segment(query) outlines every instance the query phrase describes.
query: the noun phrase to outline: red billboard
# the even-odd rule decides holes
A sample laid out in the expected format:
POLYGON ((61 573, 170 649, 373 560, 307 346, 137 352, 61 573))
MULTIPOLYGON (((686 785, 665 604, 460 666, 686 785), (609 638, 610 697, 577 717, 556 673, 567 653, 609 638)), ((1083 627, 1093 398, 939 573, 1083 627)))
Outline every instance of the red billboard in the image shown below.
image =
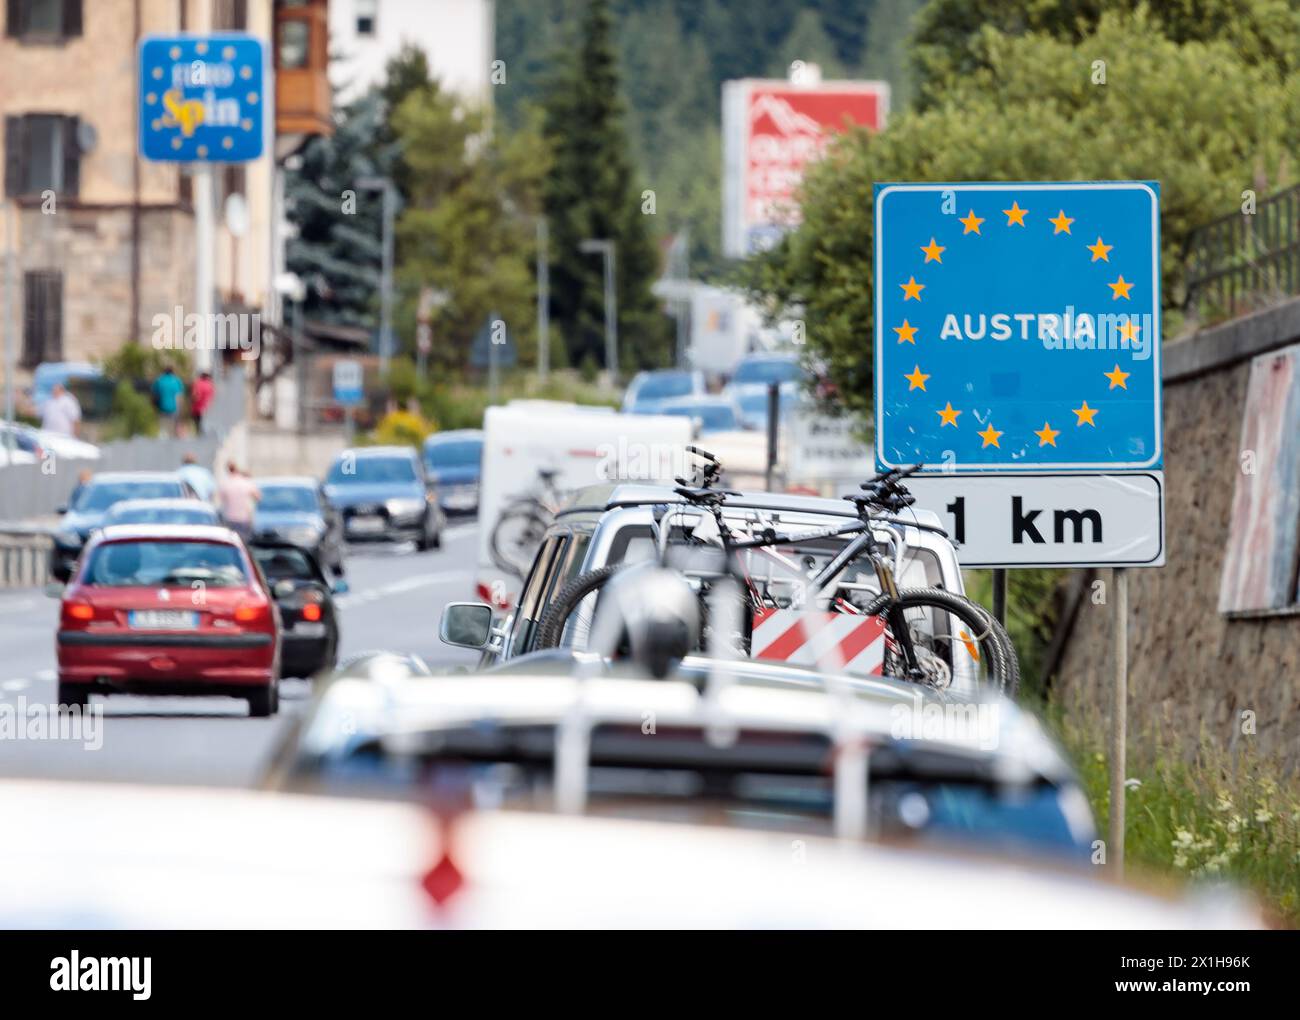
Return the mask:
POLYGON ((782 232, 800 220, 793 199, 807 164, 818 158, 833 136, 851 126, 861 125, 877 131, 883 126, 888 106, 888 85, 880 82, 832 82, 803 86, 784 81, 744 80, 724 84, 725 201, 724 247, 729 255, 745 255, 770 245, 782 232))

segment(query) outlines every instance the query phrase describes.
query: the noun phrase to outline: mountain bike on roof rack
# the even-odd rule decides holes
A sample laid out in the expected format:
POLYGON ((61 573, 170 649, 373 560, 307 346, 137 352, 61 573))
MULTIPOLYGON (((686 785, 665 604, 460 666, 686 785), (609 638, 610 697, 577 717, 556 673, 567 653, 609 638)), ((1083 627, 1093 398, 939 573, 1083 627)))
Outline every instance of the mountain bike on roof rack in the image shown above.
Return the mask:
MULTIPOLYGON (((792 532, 758 521, 747 522, 748 534, 740 535, 727 519, 727 498, 738 494, 714 487, 723 469, 715 457, 695 446, 686 449, 701 460, 690 479, 679 478, 675 492, 683 502, 657 512, 659 564, 684 572, 696 587, 707 613, 708 597, 724 577, 739 588, 741 626, 728 640, 742 655, 778 659, 771 644, 755 649, 755 625, 767 635, 793 619, 809 637, 792 663, 846 668, 850 661, 837 661, 836 634, 858 629, 840 614, 874 618, 884 642, 879 672, 939 688, 993 688, 1014 695, 1019 683, 1018 661, 1005 629, 982 607, 957 593, 935 587, 899 588, 891 552, 904 546, 906 528, 947 534, 936 526, 900 517, 915 501, 902 482, 923 465, 886 471, 861 484, 862 494, 845 497, 856 509, 856 519, 842 524, 792 532), (748 558, 755 552, 787 567, 786 576, 761 575, 748 558), (852 567, 871 570, 866 583, 847 583, 843 576, 852 567), (713 551, 712 563, 701 564, 697 552, 713 551), (792 610, 802 615, 802 621, 789 615, 792 610)), ((599 591, 624 564, 612 564, 574 579, 555 596, 539 624, 535 649, 559 647, 570 618, 585 598, 599 591)))

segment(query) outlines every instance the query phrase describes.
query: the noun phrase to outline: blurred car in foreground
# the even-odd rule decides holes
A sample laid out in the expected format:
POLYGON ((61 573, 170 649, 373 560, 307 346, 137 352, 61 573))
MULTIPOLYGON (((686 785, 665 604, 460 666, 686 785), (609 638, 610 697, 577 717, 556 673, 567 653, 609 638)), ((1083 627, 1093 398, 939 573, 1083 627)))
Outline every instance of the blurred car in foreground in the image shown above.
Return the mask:
POLYGON ((625 391, 621 409, 625 413, 654 414, 664 402, 678 398, 704 395, 707 391, 702 373, 691 370, 664 369, 638 372, 625 391))
POLYGON ((49 566, 51 576, 60 582, 67 581, 90 533, 103 526, 105 516, 114 505, 125 500, 193 498, 194 494, 180 477, 172 472, 104 472, 96 475, 75 490, 68 504, 59 508, 60 519, 53 536, 49 566))
POLYGON ((411 803, 248 790, 163 787, 5 779, 0 782, 0 814, 18 820, 0 846, 0 928, 219 929, 561 928, 566 929, 872 928, 1205 929, 1260 927, 1260 914, 1238 898, 1165 898, 1081 874, 1004 861, 801 835, 782 829, 764 832, 528 811, 411 803))
POLYGON ((349 588, 344 580, 329 581, 316 557, 309 551, 294 544, 255 540, 250 548, 254 559, 270 587, 279 611, 281 626, 281 676, 307 678, 335 665, 339 641, 338 615, 332 595, 345 593, 349 588))
POLYGON ((104 514, 103 527, 126 524, 165 524, 221 526, 220 518, 212 505, 196 498, 178 498, 174 499, 128 499, 115 504, 104 514))
POLYGON ((241 539, 227 528, 165 525, 124 525, 103 530, 90 539, 70 585, 62 589, 57 643, 59 704, 84 706, 92 693, 226 695, 246 700, 252 716, 266 716, 276 712, 280 633, 277 609, 241 539))
POLYGON ((436 483, 441 507, 446 514, 476 513, 478 509, 484 435, 481 430, 465 429, 437 433, 428 437, 423 446, 424 465, 429 478, 436 483))
POLYGON ((75 437, 37 428, 21 423, 0 422, 0 446, 6 446, 10 437, 17 448, 32 454, 38 461, 47 455, 66 460, 94 460, 100 457, 99 447, 75 437))
POLYGON ((723 396, 697 396, 666 401, 658 406, 655 413, 665 415, 690 418, 696 423, 696 434, 702 437, 713 433, 735 431, 744 427, 739 408, 731 399, 723 396))
POLYGON ((420 550, 440 547, 445 517, 438 504, 436 486, 427 479, 423 462, 417 453, 407 446, 349 448, 338 455, 327 473, 324 494, 330 505, 341 513, 345 538, 349 541, 414 541, 420 550))
POLYGON ((339 512, 328 503, 317 480, 306 476, 255 478, 261 497, 255 509, 253 524, 254 541, 266 543, 285 542, 304 548, 323 566, 337 576, 343 574, 343 525, 339 512))

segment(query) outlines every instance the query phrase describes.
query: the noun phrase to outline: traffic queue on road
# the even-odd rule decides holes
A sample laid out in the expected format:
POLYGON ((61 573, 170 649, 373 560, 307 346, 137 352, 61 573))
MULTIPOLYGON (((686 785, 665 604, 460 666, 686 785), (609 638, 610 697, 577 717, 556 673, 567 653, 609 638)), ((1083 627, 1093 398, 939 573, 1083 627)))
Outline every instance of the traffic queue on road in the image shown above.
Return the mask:
MULTIPOLYGON (((668 463, 686 475, 563 488, 563 469, 549 473, 553 502, 533 510, 537 531, 515 593, 446 605, 436 625, 443 643, 480 654, 474 670, 435 668, 401 647, 368 652, 337 663, 346 549, 387 539, 430 550, 441 544, 448 514, 436 477, 482 450, 479 473, 450 475, 500 511, 500 454, 489 429, 422 448, 373 447, 342 451, 321 480, 288 476, 254 480, 261 501, 247 526, 226 527, 181 479, 132 473, 91 478, 81 487, 51 561, 67 568, 57 636, 60 704, 73 707, 105 693, 225 694, 245 700, 253 717, 277 712, 281 677, 314 677, 310 701, 281 725, 261 790, 208 799, 202 831, 223 840, 270 828, 292 878, 265 900, 253 860, 237 855, 222 895, 128 904, 106 865, 78 890, 117 924, 261 923, 402 926, 1049 926, 1065 912, 1080 927, 1252 927, 1262 920, 1250 903, 1171 896, 1104 884, 1097 876, 1098 831, 1078 776, 1050 733, 1013 699, 1020 678, 1014 649, 998 621, 966 596, 954 545, 933 514, 913 509, 905 470, 879 474, 843 500, 731 487, 724 462, 686 443, 668 463), (641 852, 653 853, 663 888, 653 899, 609 894, 641 852), (330 868, 299 868, 291 817, 332 848, 330 868), (904 871, 932 892, 919 907, 890 892, 904 871), (555 895, 517 895, 545 861, 555 895), (580 868, 556 863, 575 846, 604 848, 580 868), (398 842, 380 854, 362 831, 386 831, 398 842)), ((153 846, 178 876, 187 869, 188 835, 153 846)), ((554 410, 591 430, 636 416, 554 410)))

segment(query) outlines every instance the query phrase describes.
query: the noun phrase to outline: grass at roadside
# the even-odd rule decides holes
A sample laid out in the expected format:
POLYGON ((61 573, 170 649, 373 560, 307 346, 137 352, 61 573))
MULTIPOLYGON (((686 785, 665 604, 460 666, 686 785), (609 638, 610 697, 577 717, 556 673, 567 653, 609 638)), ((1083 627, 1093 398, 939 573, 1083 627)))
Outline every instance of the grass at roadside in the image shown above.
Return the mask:
MULTIPOLYGON (((1278 921, 1300 927, 1300 777, 1285 774, 1279 761, 1259 754, 1248 743, 1231 753, 1204 740, 1191 758, 1151 736, 1130 734, 1128 777, 1139 782, 1128 789, 1126 817, 1126 861, 1138 868, 1190 881, 1228 881, 1251 889, 1278 921)), ((1056 713, 1056 727, 1076 763, 1103 835, 1109 810, 1109 775, 1101 724, 1085 727, 1056 713)))

